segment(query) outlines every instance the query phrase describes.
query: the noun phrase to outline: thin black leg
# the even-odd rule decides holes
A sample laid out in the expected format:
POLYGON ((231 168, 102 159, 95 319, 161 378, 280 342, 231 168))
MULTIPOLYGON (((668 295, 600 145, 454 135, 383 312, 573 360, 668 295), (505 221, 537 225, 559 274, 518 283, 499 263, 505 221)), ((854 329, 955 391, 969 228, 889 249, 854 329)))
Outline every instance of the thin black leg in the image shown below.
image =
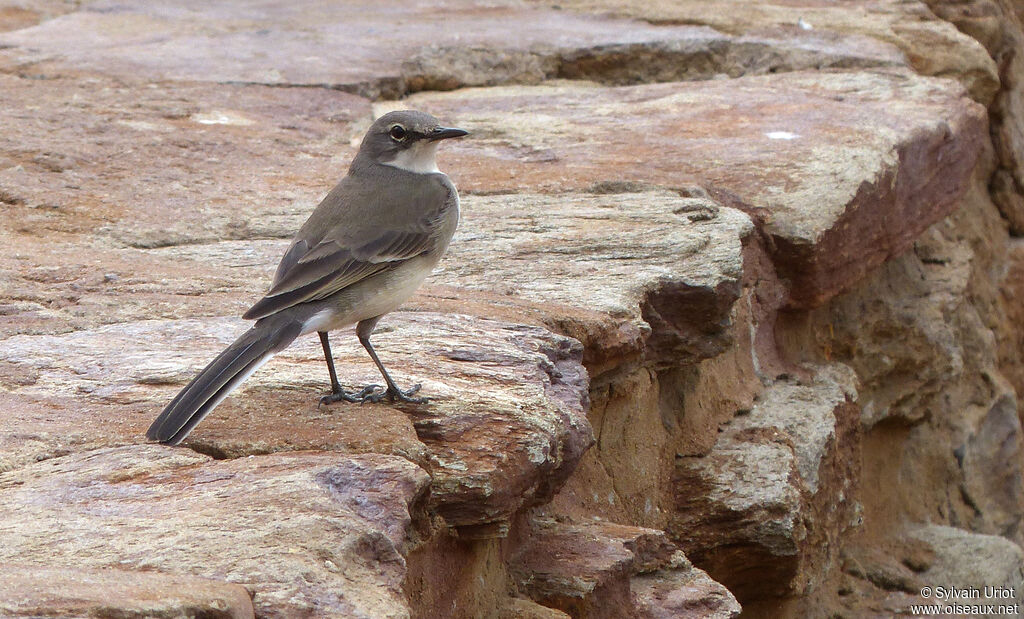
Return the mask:
POLYGON ((374 318, 362 321, 357 325, 357 337, 381 373, 387 385, 387 390, 383 393, 376 393, 365 396, 365 401, 378 402, 384 398, 406 402, 422 404, 428 402, 427 398, 417 398, 412 396, 421 389, 421 384, 416 384, 408 390, 401 390, 392 379, 376 353, 370 341, 370 336, 380 317, 374 318))
POLYGON ((331 393, 320 398, 318 406, 323 405, 328 405, 335 402, 343 400, 349 402, 363 402, 367 396, 374 393, 379 390, 379 385, 368 385, 358 392, 350 393, 345 391, 338 380, 331 351, 328 332, 318 332, 321 342, 331 381, 331 393))
POLYGON ((321 342, 331 381, 332 393, 337 393, 343 390, 338 380, 334 364, 333 355, 331 351, 328 332, 322 331, 318 333, 321 342))

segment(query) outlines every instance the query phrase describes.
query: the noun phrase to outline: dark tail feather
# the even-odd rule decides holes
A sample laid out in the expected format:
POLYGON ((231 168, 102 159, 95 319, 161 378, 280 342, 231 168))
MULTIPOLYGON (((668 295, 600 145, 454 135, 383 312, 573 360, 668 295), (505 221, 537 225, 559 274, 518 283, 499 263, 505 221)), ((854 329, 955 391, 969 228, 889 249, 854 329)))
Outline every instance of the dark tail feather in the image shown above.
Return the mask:
POLYGON ((208 365, 169 403, 147 431, 147 437, 152 440, 175 445, 181 442, 202 419, 261 365, 277 352, 288 346, 301 332, 301 323, 296 320, 268 318, 258 322, 220 354, 208 365))

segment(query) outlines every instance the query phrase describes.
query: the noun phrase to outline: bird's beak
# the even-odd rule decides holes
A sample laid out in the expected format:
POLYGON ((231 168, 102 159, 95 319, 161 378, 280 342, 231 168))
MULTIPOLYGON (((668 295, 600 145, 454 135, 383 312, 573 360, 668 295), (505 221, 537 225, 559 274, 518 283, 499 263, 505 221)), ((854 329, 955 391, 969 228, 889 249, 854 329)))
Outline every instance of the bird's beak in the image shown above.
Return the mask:
POLYGON ((455 128, 437 127, 426 136, 428 140, 433 141, 451 138, 461 137, 469 134, 469 132, 463 129, 455 128))

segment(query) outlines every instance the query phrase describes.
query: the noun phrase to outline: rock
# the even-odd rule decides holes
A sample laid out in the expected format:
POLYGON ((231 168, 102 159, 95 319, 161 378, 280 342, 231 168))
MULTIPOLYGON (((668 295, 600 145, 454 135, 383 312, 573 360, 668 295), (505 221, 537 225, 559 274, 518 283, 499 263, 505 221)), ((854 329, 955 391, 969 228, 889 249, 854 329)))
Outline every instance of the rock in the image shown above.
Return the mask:
POLYGON ((738 296, 742 267, 742 244, 752 228, 748 217, 734 209, 720 208, 707 198, 682 198, 670 192, 649 191, 637 193, 548 195, 528 193, 491 196, 467 196, 463 203, 463 223, 439 271, 431 277, 431 306, 472 308, 477 312, 535 322, 580 340, 584 345, 584 361, 595 375, 640 355, 653 366, 715 356, 731 341, 730 311, 738 296), (689 218, 690 213, 714 208, 715 215, 701 220, 689 218), (584 256, 577 260, 565 260, 568 255, 584 256))
POLYGON ((568 619, 569 615, 561 611, 543 606, 532 601, 521 598, 513 598, 497 615, 499 619, 568 619))
MULTIPOLYGON (((419 94, 400 104, 424 108, 474 130, 478 138, 451 148, 462 187, 471 190, 486 187, 489 192, 540 187, 550 191, 589 186, 596 179, 653 183, 668 187, 704 186, 713 196, 725 196, 758 219, 767 235, 773 262, 790 287, 789 305, 804 308, 816 306, 849 287, 884 261, 907 250, 918 235, 952 210, 965 190, 986 135, 984 110, 950 82, 921 78, 905 72, 880 70, 856 73, 792 73, 725 81, 605 88, 569 83, 533 87, 469 90, 451 94, 419 94)), ((377 105, 378 114, 391 106, 377 105)))
POLYGON ((966 603, 999 604, 1024 606, 1024 551, 1016 544, 1000 536, 981 535, 953 527, 937 525, 929 525, 920 527, 908 532, 909 537, 930 545, 936 555, 934 561, 922 575, 922 580, 933 587, 942 586, 962 590, 977 589, 979 593, 977 600, 960 600, 966 603), (981 594, 987 587, 996 588, 1010 595, 982 598, 981 594))
POLYGON ((631 581, 633 601, 639 617, 654 619, 733 619, 740 615, 741 607, 730 592, 720 584, 714 581, 702 570, 691 566, 680 569, 667 570, 635 576, 631 581))
POLYGON ((740 608, 730 593, 688 562, 661 531, 597 522, 572 524, 541 520, 534 523, 528 541, 512 560, 510 569, 521 590, 540 603, 563 611, 574 617, 683 617, 687 616, 732 617, 738 615, 740 608), (698 610, 708 614, 697 615, 698 610))
POLYGON ((1024 114, 1024 25, 1016 7, 1008 0, 974 0, 967 2, 950 2, 946 0, 931 0, 926 2, 934 12, 983 45, 999 68, 1000 87, 989 107, 992 139, 999 161, 999 166, 991 180, 991 195, 1014 235, 1024 236, 1024 131, 1018 121, 1024 114))
MULTIPOLYGON (((549 499, 574 468, 593 438, 585 416, 587 374, 580 364, 580 344, 540 329, 471 318, 413 313, 388 316, 374 341, 382 357, 406 360, 391 366, 396 379, 406 383, 407 372, 423 382, 432 404, 404 413, 391 407, 337 404, 320 411, 317 398, 327 382, 320 344, 313 338, 293 346, 272 362, 274 371, 256 374, 193 433, 186 443, 200 451, 227 458, 301 448, 397 454, 422 464, 432 475, 431 504, 453 525, 478 525, 504 520, 523 507, 549 499), (373 424, 359 423, 366 414, 381 420, 373 424)), ((6 468, 88 447, 137 442, 160 409, 191 376, 245 328, 242 320, 127 322, 61 336, 16 336, 6 340, 1 359, 12 367, 33 368, 38 378, 7 396, 14 405, 3 409, 21 428, 20 434, 5 437, 6 468), (75 405, 76 415, 53 415, 53 410, 75 405)), ((336 338, 333 350, 345 384, 379 382, 379 375, 355 338, 336 338)))
MULTIPOLYGON (((0 85, 11 105, 0 112, 0 120, 8 129, 0 138, 0 194, 4 208, 17 215, 10 230, 28 238, 18 252, 29 254, 31 237, 57 231, 55 250, 73 245, 85 261, 89 253, 113 249, 157 247, 256 237, 291 238, 293 220, 304 218, 344 171, 368 122, 369 101, 349 94, 325 89, 289 89, 239 85, 221 86, 190 82, 130 86, 108 78, 33 80, 0 73, 0 85), (63 234, 88 233, 96 242, 86 247, 63 234), (33 106, 32 122, 24 122, 18 109, 33 106)), ((45 276, 53 283, 77 279, 71 264, 43 261, 32 265, 39 270, 60 267, 45 276)), ((122 272, 134 277, 158 266, 128 263, 122 272)), ((124 290, 132 282, 122 281, 101 291, 124 290)))
MULTIPOLYGON (((1013 239, 1009 244, 1007 260, 1007 271, 1001 287, 1001 297, 1007 309, 1008 323, 1012 325, 1024 324, 1024 239, 1013 239)), ((1000 357, 1000 368, 1006 375, 1018 395, 1024 394, 1024 358, 1019 351, 1024 351, 1024 330, 1008 330, 1007 337, 999 341, 1000 357)))
POLYGON ((721 433, 713 450, 707 456, 678 458, 674 482, 677 502, 668 531, 693 560, 737 596, 741 603, 814 591, 824 580, 836 558, 835 552, 844 533, 856 522, 857 507, 848 498, 857 494, 858 428, 848 369, 820 368, 812 385, 798 385, 781 381, 769 386, 750 412, 740 416, 721 433))
POLYGON ((109 569, 84 569, 79 566, 55 568, 6 565, 0 569, 0 612, 6 617, 52 616, 100 618, 114 616, 130 619, 149 617, 185 618, 242 619, 255 617, 249 593, 241 586, 186 575, 109 569))
POLYGON ((1018 413, 1017 400, 1013 391, 1005 388, 994 400, 986 415, 978 421, 964 444, 957 447, 955 453, 963 474, 962 490, 964 501, 973 507, 976 513, 970 524, 972 530, 991 532, 1012 539, 1018 539, 1022 534, 1021 521, 1024 516, 1024 475, 1019 464, 1024 440, 1018 413))
POLYGON ((72 72, 102 73, 130 80, 181 81, 322 86, 373 96, 397 97, 409 91, 511 83, 535 83, 553 76, 592 79, 613 83, 706 79, 719 74, 737 75, 836 66, 850 67, 904 64, 903 55, 891 45, 866 37, 791 31, 732 37, 707 28, 678 25, 655 26, 641 21, 575 13, 517 4, 464 1, 440 7, 403 3, 380 7, 323 4, 296 11, 293 7, 226 3, 213 8, 197 3, 168 9, 141 2, 94 2, 84 9, 0 37, 0 45, 11 47, 5 64, 43 76, 72 72))
MULTIPOLYGON (((254 592, 253 605, 260 616, 280 617, 314 613, 322 617, 408 617, 409 609, 402 588, 413 514, 421 517, 429 476, 401 457, 303 452, 217 462, 189 450, 152 445, 141 445, 91 451, 48 460, 0 475, 2 548, 0 562, 50 568, 74 565, 76 569, 94 570, 102 568, 192 575, 243 584, 254 592)), ((204 589, 198 586, 192 595, 201 595, 204 589)))
POLYGON ((654 24, 697 24, 711 27, 718 31, 734 34, 786 31, 793 34, 811 32, 854 34, 889 43, 899 48, 915 71, 926 76, 951 76, 961 82, 977 101, 987 104, 999 88, 999 73, 995 64, 976 41, 960 33, 948 23, 938 18, 920 3, 906 3, 894 0, 844 5, 821 5, 759 0, 738 5, 727 0, 717 0, 711 3, 693 0, 660 0, 638 4, 621 0, 557 0, 557 5, 574 11, 608 13, 642 19, 654 24))

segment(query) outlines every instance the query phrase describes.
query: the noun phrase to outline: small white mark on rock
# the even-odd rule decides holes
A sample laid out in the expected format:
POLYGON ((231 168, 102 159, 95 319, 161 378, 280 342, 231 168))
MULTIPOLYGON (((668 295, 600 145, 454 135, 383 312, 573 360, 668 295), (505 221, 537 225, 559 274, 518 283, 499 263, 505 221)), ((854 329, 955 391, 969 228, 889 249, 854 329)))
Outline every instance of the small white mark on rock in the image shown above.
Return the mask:
POLYGON ((128 120, 122 119, 117 121, 117 124, 139 131, 155 131, 163 129, 159 126, 150 122, 139 120, 128 120))
POLYGON ((794 133, 783 131, 772 131, 765 134, 769 139, 775 139, 790 140, 795 139, 800 137, 799 135, 794 133))
POLYGON ((254 121, 239 114, 231 112, 217 111, 193 114, 190 119, 200 124, 213 125, 217 124, 224 125, 246 126, 254 124, 254 121))
POLYGON ((608 503, 610 504, 614 504, 615 502, 615 497, 613 492, 609 492, 608 499, 608 503))
POLYGON ((812 30, 813 26, 809 22, 805 21, 801 16, 797 23, 798 27, 804 30, 812 30))

